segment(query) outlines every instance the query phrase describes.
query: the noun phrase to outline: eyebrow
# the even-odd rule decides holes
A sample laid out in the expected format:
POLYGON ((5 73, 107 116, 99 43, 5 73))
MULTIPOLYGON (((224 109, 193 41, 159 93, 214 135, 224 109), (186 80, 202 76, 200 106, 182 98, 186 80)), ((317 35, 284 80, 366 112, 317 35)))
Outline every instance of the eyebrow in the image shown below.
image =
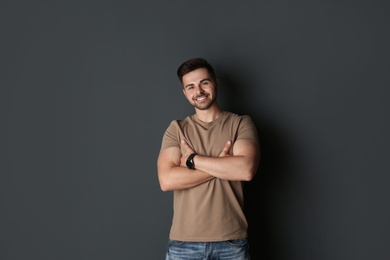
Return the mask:
POLYGON ((199 82, 201 83, 205 81, 211 81, 211 79, 210 78, 207 78, 203 79, 199 82))

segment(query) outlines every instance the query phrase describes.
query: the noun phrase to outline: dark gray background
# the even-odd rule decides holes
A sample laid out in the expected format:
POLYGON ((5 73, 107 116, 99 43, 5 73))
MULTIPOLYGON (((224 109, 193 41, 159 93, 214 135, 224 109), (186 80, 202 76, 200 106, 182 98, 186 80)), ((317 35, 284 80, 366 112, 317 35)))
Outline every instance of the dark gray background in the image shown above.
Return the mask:
POLYGON ((298 260, 372 259, 379 260, 390 259, 389 160, 389 72, 390 66, 389 5, 387 1, 306 0, 252 1, 193 0, 189 1, 7 1, 0 1, 1 168, 0 181, 0 259, 163 259, 172 215, 172 194, 159 190, 156 169, 156 162, 163 133, 171 120, 181 118, 193 112, 181 92, 181 87, 175 75, 176 69, 185 59, 200 56, 205 57, 214 65, 222 83, 219 100, 224 109, 238 113, 251 115, 259 130, 262 150, 261 166, 254 181, 246 185, 246 210, 250 224, 250 236, 253 259, 298 260))

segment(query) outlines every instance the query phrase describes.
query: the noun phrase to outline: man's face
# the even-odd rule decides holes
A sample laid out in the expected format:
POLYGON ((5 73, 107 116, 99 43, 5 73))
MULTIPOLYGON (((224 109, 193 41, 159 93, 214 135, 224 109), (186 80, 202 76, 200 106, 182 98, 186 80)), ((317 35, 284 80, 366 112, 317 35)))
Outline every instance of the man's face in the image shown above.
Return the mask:
POLYGON ((211 107, 215 102, 217 95, 217 84, 211 77, 208 72, 206 68, 200 68, 185 74, 182 78, 183 88, 183 92, 189 102, 196 108, 200 110, 205 110, 211 107))

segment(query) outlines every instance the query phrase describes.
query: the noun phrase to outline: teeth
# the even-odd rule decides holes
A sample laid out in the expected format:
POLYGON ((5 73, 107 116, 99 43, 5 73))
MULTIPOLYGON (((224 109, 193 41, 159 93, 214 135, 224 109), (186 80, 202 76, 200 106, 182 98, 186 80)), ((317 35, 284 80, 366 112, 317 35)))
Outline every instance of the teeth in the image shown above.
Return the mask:
POLYGON ((203 100, 207 97, 203 96, 198 98, 195 100, 201 101, 199 100, 203 100))

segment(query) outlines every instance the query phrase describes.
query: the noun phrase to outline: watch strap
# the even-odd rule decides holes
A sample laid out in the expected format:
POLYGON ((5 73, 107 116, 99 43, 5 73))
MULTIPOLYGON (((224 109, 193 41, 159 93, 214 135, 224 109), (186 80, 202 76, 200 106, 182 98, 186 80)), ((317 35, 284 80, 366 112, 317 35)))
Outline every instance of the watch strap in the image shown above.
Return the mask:
POLYGON ((186 161, 187 168, 194 170, 195 169, 194 158, 196 155, 196 153, 192 153, 191 156, 190 154, 186 161))

